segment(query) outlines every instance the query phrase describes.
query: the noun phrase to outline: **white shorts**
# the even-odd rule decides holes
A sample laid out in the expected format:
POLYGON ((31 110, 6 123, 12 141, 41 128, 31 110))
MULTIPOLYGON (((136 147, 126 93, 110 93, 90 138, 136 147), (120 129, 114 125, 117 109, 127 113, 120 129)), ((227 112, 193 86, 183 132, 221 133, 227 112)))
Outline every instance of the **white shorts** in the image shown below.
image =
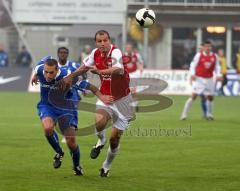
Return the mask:
POLYGON ((96 105, 96 110, 101 109, 102 109, 109 113, 113 121, 113 127, 114 127, 120 130, 125 130, 128 126, 130 121, 134 119, 135 117, 134 108, 132 107, 133 99, 131 95, 131 94, 128 95, 118 100, 112 104, 107 105, 102 102, 102 101, 98 99, 96 105))
POLYGON ((139 78, 141 78, 142 74, 141 74, 140 70, 136 70, 135 72, 129 73, 130 81, 130 89, 136 89, 133 91, 139 92, 143 91, 145 88, 142 87, 139 83, 138 77, 139 78))
POLYGON ((141 77, 141 73, 140 70, 136 70, 135 72, 129 73, 130 80, 132 78, 140 78, 141 77))
POLYGON ((213 78, 208 78, 196 77, 196 79, 197 80, 193 81, 192 88, 192 92, 197 94, 200 95, 214 95, 215 88, 215 84, 213 78))

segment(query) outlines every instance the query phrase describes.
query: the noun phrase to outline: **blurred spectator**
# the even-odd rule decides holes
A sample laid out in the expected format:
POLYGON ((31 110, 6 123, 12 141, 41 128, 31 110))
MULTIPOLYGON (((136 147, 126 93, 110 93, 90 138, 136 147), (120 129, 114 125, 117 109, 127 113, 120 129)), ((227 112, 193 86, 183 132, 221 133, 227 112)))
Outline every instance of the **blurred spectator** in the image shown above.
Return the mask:
POLYGON ((81 51, 81 54, 79 60, 80 63, 82 63, 82 62, 91 52, 91 46, 87 44, 84 46, 82 53, 81 51))
POLYGON ((236 67, 237 73, 240 73, 240 48, 239 46, 238 51, 236 55, 236 67))
POLYGON ((141 56, 133 46, 133 44, 129 43, 128 42, 125 46, 125 51, 123 57, 123 61, 125 70, 129 73, 131 88, 130 86, 130 90, 134 98, 134 102, 132 102, 132 106, 136 109, 134 110, 138 112, 138 102, 136 98, 137 88, 137 79, 141 77, 143 72, 144 64, 143 60, 141 56))
POLYGON ((32 59, 31 55, 30 54, 27 50, 25 46, 22 46, 22 48, 18 55, 17 54, 16 64, 15 62, 16 66, 23 67, 29 67, 31 65, 32 59))
POLYGON ((224 87, 227 83, 227 63, 226 58, 224 52, 224 50, 223 49, 219 49, 218 51, 218 55, 219 61, 221 68, 221 72, 223 79, 221 86, 219 90, 222 95, 224 95, 223 87, 224 89, 224 87))
POLYGON ((3 67, 7 67, 8 65, 8 55, 6 51, 5 52, 4 47, 1 43, 0 45, 0 68, 3 67))

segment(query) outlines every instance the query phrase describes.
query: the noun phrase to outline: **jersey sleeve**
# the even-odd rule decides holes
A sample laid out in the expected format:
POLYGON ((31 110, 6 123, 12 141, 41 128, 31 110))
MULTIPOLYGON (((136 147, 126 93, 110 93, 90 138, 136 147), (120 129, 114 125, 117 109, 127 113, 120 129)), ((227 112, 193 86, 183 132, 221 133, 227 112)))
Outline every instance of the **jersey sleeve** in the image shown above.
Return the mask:
POLYGON ((197 53, 194 57, 191 63, 190 64, 190 73, 191 75, 195 75, 196 71, 196 68, 199 62, 200 57, 200 53, 197 53))
POLYGON ((80 67, 80 63, 73 62, 72 65, 72 66, 74 69, 75 70, 80 67))
POLYGON ((43 69, 43 64, 40 64, 36 66, 35 65, 34 72, 36 75, 39 75, 41 70, 42 71, 43 71, 42 67, 43 69))
POLYGON ((92 66, 94 63, 94 57, 95 51, 98 49, 95 48, 91 53, 90 55, 86 57, 83 61, 83 64, 86 66, 92 66))
POLYGON ((122 56, 123 56, 121 51, 118 49, 114 49, 112 52, 112 56, 111 54, 113 62, 112 64, 112 67, 123 68, 122 56))
POLYGON ((76 89, 81 90, 79 91, 84 91, 88 89, 90 85, 89 82, 88 82, 85 80, 80 80, 82 81, 78 81, 75 85, 76 89))

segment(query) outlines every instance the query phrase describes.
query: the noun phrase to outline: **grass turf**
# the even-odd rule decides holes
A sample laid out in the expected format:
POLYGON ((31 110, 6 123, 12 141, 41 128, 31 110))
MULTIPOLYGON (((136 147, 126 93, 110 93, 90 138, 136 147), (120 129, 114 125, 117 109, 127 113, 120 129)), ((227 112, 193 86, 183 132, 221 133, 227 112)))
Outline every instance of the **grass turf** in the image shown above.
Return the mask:
MULTIPOLYGON (((98 176, 98 171, 105 157, 107 145, 97 160, 90 159, 89 152, 96 139, 94 135, 84 136, 79 136, 78 140, 81 150, 81 162, 85 172, 84 177, 77 177, 73 176, 71 160, 66 145, 62 145, 66 153, 61 169, 53 169, 52 164, 53 151, 45 140, 35 106, 39 98, 38 94, 10 92, 0 92, 0 99, 0 187, 0 191, 22 190, 41 191, 60 190, 103 191, 117 190, 138 191, 142 190, 173 191, 200 191, 204 190, 215 191, 239 190, 240 184, 240 155, 239 151, 240 143, 239 139, 240 129, 239 107, 240 101, 239 97, 216 97, 215 104, 215 121, 206 121, 202 119, 201 114, 199 100, 194 103, 187 121, 178 121, 186 96, 168 96, 173 100, 173 104, 170 108, 157 112, 137 114, 137 120, 131 123, 131 128, 125 133, 121 142, 121 150, 113 163, 109 178, 105 179, 98 176)), ((94 113, 80 111, 79 118, 79 124, 80 128, 93 123, 94 113)), ((94 102, 94 98, 87 98, 87 102, 94 102)))

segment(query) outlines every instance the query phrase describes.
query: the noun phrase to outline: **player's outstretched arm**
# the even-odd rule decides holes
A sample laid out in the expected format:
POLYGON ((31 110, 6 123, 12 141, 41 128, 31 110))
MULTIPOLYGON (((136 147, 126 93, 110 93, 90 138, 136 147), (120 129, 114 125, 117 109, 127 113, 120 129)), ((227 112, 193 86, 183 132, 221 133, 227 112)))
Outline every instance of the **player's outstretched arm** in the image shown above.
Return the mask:
POLYGON ((104 103, 107 104, 111 104, 114 100, 113 96, 107 95, 103 95, 96 86, 93 85, 89 83, 88 89, 95 95, 104 103))
POLYGON ((65 90, 72 86, 73 80, 75 78, 85 73, 89 70, 89 67, 88 67, 83 64, 84 65, 82 65, 74 72, 70 74, 58 82, 58 87, 59 85, 60 89, 65 90))

